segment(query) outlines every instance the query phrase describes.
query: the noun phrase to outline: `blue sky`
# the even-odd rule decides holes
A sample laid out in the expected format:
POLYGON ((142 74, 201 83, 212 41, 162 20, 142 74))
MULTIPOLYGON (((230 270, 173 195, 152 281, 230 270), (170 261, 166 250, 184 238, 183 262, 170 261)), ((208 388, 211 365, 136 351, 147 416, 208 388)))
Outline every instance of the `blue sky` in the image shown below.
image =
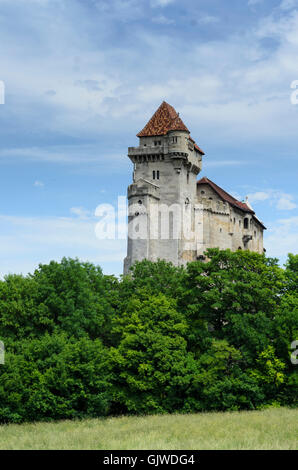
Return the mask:
POLYGON ((10 272, 32 272, 40 263, 66 256, 77 257, 100 264, 106 273, 120 274, 126 250, 126 240, 97 240, 94 229, 97 219, 94 214, 95 208, 102 203, 116 204, 118 195, 124 195, 131 178, 132 166, 127 156, 127 147, 137 145, 136 135, 164 99, 174 106, 205 153, 201 176, 206 176, 242 200, 247 194, 257 214, 268 228, 264 238, 268 255, 278 257, 283 262, 288 252, 297 252, 298 222, 297 174, 298 166, 298 105, 291 104, 291 83, 298 78, 298 1, 294 0, 133 0, 0 0, 0 78, 5 84, 5 104, 0 106, 0 276, 10 272))

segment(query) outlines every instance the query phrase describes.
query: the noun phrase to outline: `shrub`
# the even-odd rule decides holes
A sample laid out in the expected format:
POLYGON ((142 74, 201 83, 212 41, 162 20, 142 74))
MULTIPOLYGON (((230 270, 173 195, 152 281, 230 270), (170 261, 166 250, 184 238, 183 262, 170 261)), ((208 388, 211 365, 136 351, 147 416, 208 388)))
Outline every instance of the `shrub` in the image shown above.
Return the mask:
POLYGON ((41 338, 19 342, 13 353, 7 352, 5 365, 0 368, 0 423, 72 418, 79 418, 85 416, 102 416, 107 414, 109 410, 109 395, 108 390, 111 379, 109 370, 108 351, 102 344, 100 340, 91 340, 87 338, 77 339, 68 339, 65 334, 57 334, 51 335, 46 334, 41 338))

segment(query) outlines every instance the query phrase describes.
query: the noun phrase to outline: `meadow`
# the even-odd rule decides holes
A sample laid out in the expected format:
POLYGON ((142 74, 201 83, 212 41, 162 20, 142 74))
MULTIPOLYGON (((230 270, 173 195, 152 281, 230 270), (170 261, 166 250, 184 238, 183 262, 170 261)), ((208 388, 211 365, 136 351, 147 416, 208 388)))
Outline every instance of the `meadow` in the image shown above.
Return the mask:
POLYGON ((232 449, 293 450, 298 448, 298 409, 278 408, 273 408, 260 411, 255 411, 203 413, 184 415, 161 415, 138 417, 123 417, 61 421, 50 423, 11 424, 0 426, 0 450, 52 450, 56 449, 67 450, 73 449, 80 450, 185 450, 232 449))

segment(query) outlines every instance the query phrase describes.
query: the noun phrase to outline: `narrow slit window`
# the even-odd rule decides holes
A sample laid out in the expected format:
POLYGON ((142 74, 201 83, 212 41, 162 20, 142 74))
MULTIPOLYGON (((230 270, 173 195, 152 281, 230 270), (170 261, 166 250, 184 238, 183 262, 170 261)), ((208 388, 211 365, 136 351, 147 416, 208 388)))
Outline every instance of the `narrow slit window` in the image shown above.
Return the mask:
POLYGON ((159 170, 157 170, 156 174, 157 172, 157 178, 159 181, 160 174, 159 170))
POLYGON ((155 170, 153 170, 153 180, 155 180, 156 174, 155 170))

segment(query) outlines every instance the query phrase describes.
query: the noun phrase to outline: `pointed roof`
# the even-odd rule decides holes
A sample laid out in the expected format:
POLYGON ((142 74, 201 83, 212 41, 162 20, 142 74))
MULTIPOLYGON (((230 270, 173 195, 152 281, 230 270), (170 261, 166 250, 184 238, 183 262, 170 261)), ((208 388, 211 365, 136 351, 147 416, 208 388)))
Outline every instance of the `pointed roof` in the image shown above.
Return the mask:
POLYGON ((221 188, 209 179, 206 177, 204 177, 197 181, 197 185, 206 184, 208 184, 218 195, 221 199, 227 202, 231 205, 245 212, 252 214, 255 219, 261 224, 264 229, 266 229, 266 228, 263 224, 255 215, 255 214, 254 210, 245 203, 239 201, 221 188))
POLYGON ((137 137, 141 137, 156 136, 166 135, 170 131, 185 131, 189 133, 189 131, 179 116, 179 115, 173 107, 164 101, 162 103, 143 129, 137 134, 137 137))

